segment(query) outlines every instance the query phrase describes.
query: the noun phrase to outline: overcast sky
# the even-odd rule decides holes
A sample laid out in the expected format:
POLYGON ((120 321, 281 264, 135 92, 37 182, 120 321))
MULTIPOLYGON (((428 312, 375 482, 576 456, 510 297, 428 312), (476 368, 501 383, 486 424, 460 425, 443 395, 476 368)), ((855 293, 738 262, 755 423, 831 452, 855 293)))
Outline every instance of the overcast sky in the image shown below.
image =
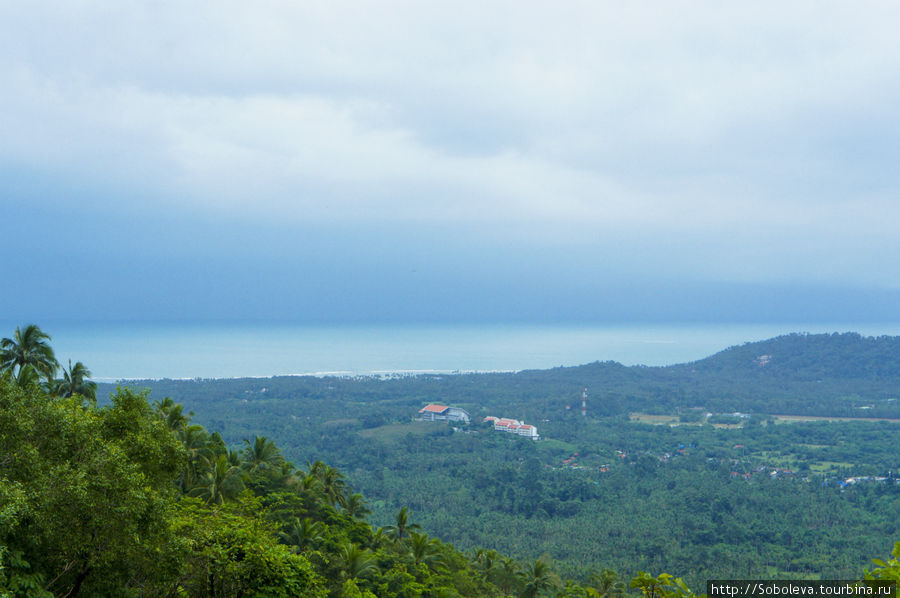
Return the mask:
POLYGON ((900 320, 900 35, 900 5, 893 2, 342 2, 95 2, 0 2, 0 216, 5 250, 0 312, 6 319, 279 319, 312 321, 675 320, 900 320))

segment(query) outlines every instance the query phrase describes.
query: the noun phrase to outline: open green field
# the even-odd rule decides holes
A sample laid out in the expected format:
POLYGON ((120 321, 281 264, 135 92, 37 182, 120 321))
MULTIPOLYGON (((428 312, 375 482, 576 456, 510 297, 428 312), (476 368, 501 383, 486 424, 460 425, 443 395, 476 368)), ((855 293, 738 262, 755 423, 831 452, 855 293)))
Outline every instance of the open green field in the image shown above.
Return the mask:
POLYGON ((436 429, 436 422, 430 422, 414 421, 409 423, 399 423, 386 425, 359 431, 358 435, 364 438, 378 438, 382 440, 395 440, 408 434, 418 436, 422 436, 436 429))
POLYGON ((861 422, 900 422, 899 418, 876 418, 852 417, 809 416, 787 415, 772 415, 776 424, 785 423, 795 423, 819 421, 844 422, 858 421, 861 422))

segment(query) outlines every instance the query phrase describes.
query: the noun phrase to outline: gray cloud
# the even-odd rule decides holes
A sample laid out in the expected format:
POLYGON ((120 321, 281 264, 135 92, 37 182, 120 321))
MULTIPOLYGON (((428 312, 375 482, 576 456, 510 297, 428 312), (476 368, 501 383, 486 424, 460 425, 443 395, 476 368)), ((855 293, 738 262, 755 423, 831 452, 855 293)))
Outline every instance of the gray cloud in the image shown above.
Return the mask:
MULTIPOLYGON (((900 9, 891 3, 819 3, 728 5, 712 2, 674 2, 654 5, 578 2, 561 7, 540 3, 300 3, 284 2, 193 4, 154 2, 136 6, 104 1, 89 3, 38 2, 0 6, 1 161, 6 173, 26 169, 65 187, 96 190, 78 196, 100 214, 168 214, 193 219, 243 219, 263 235, 274 226, 371 227, 377 230, 451 227, 462 245, 478 241, 563 255, 581 253, 611 269, 698 280, 842 282, 897 287, 900 277, 888 259, 900 249, 891 225, 900 220, 897 177, 900 41, 893 31, 900 9)), ((53 193, 37 201, 67 201, 53 193)))

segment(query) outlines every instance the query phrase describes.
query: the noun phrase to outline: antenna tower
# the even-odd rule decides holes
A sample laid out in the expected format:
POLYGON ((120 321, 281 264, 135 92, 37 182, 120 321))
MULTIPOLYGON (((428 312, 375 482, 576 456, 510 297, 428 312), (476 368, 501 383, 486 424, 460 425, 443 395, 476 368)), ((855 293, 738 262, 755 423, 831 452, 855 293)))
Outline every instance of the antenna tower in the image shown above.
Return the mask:
POLYGON ((587 396, 587 389, 586 386, 583 390, 582 397, 582 416, 586 418, 587 410, 586 404, 587 396))

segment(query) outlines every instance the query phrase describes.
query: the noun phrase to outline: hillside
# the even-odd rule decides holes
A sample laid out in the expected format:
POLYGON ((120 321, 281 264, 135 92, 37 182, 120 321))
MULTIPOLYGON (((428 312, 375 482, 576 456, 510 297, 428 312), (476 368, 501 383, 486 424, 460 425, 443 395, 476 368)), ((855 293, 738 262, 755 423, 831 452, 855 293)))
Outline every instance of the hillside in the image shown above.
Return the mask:
MULTIPOLYGON (((403 410, 430 400, 453 401, 477 414, 486 414, 502 407, 535 420, 559 416, 569 406, 579 404, 582 387, 589 388, 590 414, 602 417, 636 412, 673 413, 697 406, 711 411, 856 417, 861 416, 900 418, 900 402, 896 400, 900 383, 900 337, 864 337, 854 333, 813 335, 793 334, 733 347, 696 362, 665 367, 626 366, 613 362, 512 373, 429 375, 385 379, 356 378, 277 377, 264 380, 246 379, 175 381, 171 380, 135 381, 139 386, 152 388, 153 392, 184 401, 193 409, 194 402, 234 397, 253 401, 302 398, 316 401, 318 407, 338 418, 342 403, 352 404, 361 417, 373 419, 399 417, 403 410)), ((101 396, 114 389, 114 385, 101 385, 101 396)))
POLYGON ((283 377, 255 379, 138 382, 158 396, 170 396, 196 413, 196 420, 219 431, 230 446, 259 434, 273 438, 293 462, 327 461, 345 471, 352 486, 371 498, 372 522, 385 526, 400 507, 408 505, 424 529, 465 549, 484 546, 524 559, 552 556, 562 573, 581 579, 599 568, 610 567, 631 576, 641 570, 677 570, 695 585, 708 577, 748 576, 851 575, 867 555, 883 553, 900 530, 900 485, 882 482, 845 489, 844 481, 854 476, 886 480, 900 469, 896 448, 900 435, 899 424, 856 422, 771 426, 769 414, 900 417, 892 395, 898 386, 890 368, 899 340, 844 335, 791 335, 727 349, 701 361, 668 367, 628 367, 612 362, 508 373, 368 378, 283 377), (447 424, 411 422, 420 407, 430 402, 459 406, 471 412, 474 423, 456 433, 447 424), (543 441, 536 443, 486 429, 477 423, 483 415, 511 416, 538 425, 543 441), (657 421, 685 421, 681 428, 628 422, 634 412, 666 414, 657 421), (580 416, 580 395, 588 386, 588 418, 580 416), (706 423, 723 422, 719 427, 701 425, 705 412, 720 413, 706 423), (724 415, 736 411, 758 414, 746 419, 724 415))
POLYGON ((900 380, 900 337, 885 336, 867 337, 855 333, 829 334, 804 334, 796 333, 729 348, 714 355, 691 364, 676 366, 672 369, 685 369, 689 367, 703 373, 716 372, 732 375, 743 373, 744 375, 763 374, 770 377, 795 381, 814 381, 830 379, 865 379, 900 380))

